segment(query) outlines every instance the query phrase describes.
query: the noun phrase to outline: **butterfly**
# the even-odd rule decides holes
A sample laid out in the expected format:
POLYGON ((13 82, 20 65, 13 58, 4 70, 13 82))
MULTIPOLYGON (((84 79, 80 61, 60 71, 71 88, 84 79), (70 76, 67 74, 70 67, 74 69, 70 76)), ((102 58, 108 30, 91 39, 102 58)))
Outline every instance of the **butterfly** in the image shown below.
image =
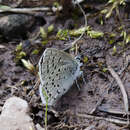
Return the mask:
POLYGON ((80 69, 81 65, 82 67, 82 63, 80 63, 80 61, 79 57, 73 57, 69 54, 61 50, 60 50, 53 48, 47 48, 42 55, 39 61, 39 74, 40 80, 41 82, 39 87, 39 91, 41 98, 43 104, 46 105, 47 102, 49 106, 55 106, 56 103, 61 97, 63 95, 70 89, 76 79, 81 76, 82 72, 80 69))

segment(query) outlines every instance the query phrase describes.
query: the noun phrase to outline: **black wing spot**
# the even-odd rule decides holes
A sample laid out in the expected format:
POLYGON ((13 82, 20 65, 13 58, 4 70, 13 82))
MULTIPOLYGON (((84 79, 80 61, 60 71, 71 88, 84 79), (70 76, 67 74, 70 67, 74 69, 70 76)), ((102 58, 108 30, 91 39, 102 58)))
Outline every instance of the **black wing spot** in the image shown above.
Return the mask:
POLYGON ((52 51, 50 51, 50 52, 52 56, 52 51))
POLYGON ((47 69, 47 73, 49 73, 49 69, 47 69))
POLYGON ((52 96, 50 92, 49 97, 51 97, 52 96))
POLYGON ((59 84, 57 84, 57 87, 59 87, 59 84))
POLYGON ((53 62, 52 67, 54 67, 54 63, 53 62))
POLYGON ((55 75, 58 76, 58 73, 55 75))
POLYGON ((52 85, 54 85, 54 82, 52 82, 52 85))
POLYGON ((51 74, 54 74, 54 71, 52 71, 51 74))
POLYGON ((55 83, 54 86, 55 87, 56 87, 55 83))
POLYGON ((47 90, 47 87, 44 88, 47 90))
POLYGON ((54 66, 54 69, 58 68, 56 67, 58 66, 54 66))
POLYGON ((54 81, 54 79, 51 80, 54 81))
POLYGON ((59 63, 61 59, 61 56, 58 61, 59 63))
POLYGON ((58 71, 60 72, 61 71, 59 67, 58 71))
POLYGON ((48 78, 51 79, 51 77, 48 78))
POLYGON ((66 91, 65 87, 63 90, 64 91, 66 91))
POLYGON ((49 90, 47 90, 47 93, 49 93, 49 90))

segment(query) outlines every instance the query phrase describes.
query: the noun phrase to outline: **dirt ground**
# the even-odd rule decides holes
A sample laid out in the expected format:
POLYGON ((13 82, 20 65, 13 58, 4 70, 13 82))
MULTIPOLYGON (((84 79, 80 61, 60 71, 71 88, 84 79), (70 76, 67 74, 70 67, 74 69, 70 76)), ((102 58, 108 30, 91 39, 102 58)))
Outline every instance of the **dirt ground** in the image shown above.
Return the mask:
MULTIPOLYGON (((120 31, 117 29, 122 25, 123 25, 128 35, 130 31, 129 15, 125 7, 119 7, 119 13, 122 24, 116 15, 116 11, 113 11, 112 16, 106 20, 105 15, 102 15, 103 21, 103 25, 100 24, 100 20, 101 14, 98 13, 101 8, 105 7, 105 3, 101 4, 89 3, 88 7, 84 7, 86 14, 89 14, 87 20, 87 25, 93 28, 93 30, 102 32, 106 35, 100 38, 92 38, 85 34, 78 42, 78 52, 82 54, 82 58, 87 57, 88 61, 84 62, 82 69, 84 74, 84 78, 86 82, 85 84, 82 78, 78 78, 78 83, 80 87, 80 91, 77 87, 75 82, 69 91, 60 99, 55 109, 58 113, 58 117, 52 112, 48 112, 48 126, 50 130, 81 130, 86 128, 90 129, 103 130, 109 130, 122 129, 126 130, 130 128, 121 128, 127 125, 127 116, 123 114, 125 113, 123 98, 121 91, 119 86, 112 76, 109 71, 102 71, 110 65, 120 77, 128 96, 128 101, 130 96, 130 65, 124 66, 127 64, 126 57, 129 62, 130 50, 130 42, 122 46, 118 43, 124 41, 120 31), (112 38, 107 35, 112 33, 115 33, 114 41, 111 45, 109 42, 112 38), (116 47, 116 51, 114 55, 113 51, 114 46, 116 47), (97 107, 97 102, 99 104, 97 107), (128 17, 125 15, 128 14, 128 17)), ((0 109, 6 100, 14 95, 20 97, 24 99, 29 102, 30 108, 30 114, 35 124, 39 123, 40 125, 44 127, 44 111, 39 94, 38 87, 34 88, 37 80, 37 75, 32 74, 24 67, 22 63, 15 63, 16 52, 15 54, 16 47, 21 41, 26 45, 25 39, 19 39, 16 41, 10 40, 12 41, 1 40, 0 45, 4 45, 0 49, 0 109)), ((36 68, 41 55, 47 47, 52 47, 57 48, 60 50, 65 48, 66 43, 71 43, 77 37, 74 37, 67 41, 58 40, 60 39, 51 40, 45 45, 40 45, 40 52, 36 55, 31 55, 31 50, 35 49, 35 47, 39 47, 39 44, 35 44, 30 43, 29 47, 23 48, 27 55, 26 59, 31 61, 36 68)), ((44 16, 46 23, 44 26, 52 24, 55 26, 54 30, 50 37, 54 37, 59 27, 64 28, 69 28, 68 25, 69 21, 73 21, 73 23, 79 27, 84 26, 84 18, 82 14, 79 14, 76 21, 69 16, 62 18, 57 18, 57 16, 44 16)))

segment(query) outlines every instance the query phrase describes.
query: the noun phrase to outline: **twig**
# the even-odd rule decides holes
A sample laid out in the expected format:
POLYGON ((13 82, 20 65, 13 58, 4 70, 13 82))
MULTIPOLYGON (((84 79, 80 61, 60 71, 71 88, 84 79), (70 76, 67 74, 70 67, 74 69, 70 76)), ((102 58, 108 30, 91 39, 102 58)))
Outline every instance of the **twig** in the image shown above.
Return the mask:
MULTIPOLYGON (((112 118, 106 118, 102 117, 94 116, 87 114, 79 114, 77 115, 76 116, 80 117, 89 119, 102 120, 108 121, 112 123, 114 123, 120 125, 128 125, 128 122, 123 120, 116 119, 112 118)), ((75 116, 75 115, 71 114, 73 116, 75 116)))
POLYGON ((125 89, 125 88, 120 78, 112 68, 108 65, 108 69, 113 77, 114 77, 121 90, 123 96, 124 106, 126 114, 128 115, 129 113, 128 109, 129 109, 128 101, 128 97, 126 92, 125 89))
MULTIPOLYGON (((112 109, 111 108, 99 107, 98 106, 98 110, 104 112, 114 114, 125 115, 127 113, 125 111, 112 109)), ((130 113, 129 114, 130 116, 130 113)))
POLYGON ((51 12, 56 13, 54 12, 61 11, 62 10, 62 6, 57 7, 59 8, 54 7, 50 8, 52 7, 42 7, 28 8, 13 8, 9 7, 4 9, 0 8, 0 13, 8 12, 17 13, 21 13, 30 14, 34 14, 34 13, 42 11, 43 12, 51 12))
POLYGON ((38 7, 36 8, 10 8, 4 9, 0 9, 0 13, 4 12, 8 12, 19 13, 31 13, 39 11, 45 11, 46 12, 51 11, 51 8, 45 7, 38 7))
POLYGON ((121 71, 117 74, 121 75, 125 70, 128 66, 129 65, 130 55, 126 55, 128 56, 125 56, 125 64, 122 70, 119 70, 121 71))

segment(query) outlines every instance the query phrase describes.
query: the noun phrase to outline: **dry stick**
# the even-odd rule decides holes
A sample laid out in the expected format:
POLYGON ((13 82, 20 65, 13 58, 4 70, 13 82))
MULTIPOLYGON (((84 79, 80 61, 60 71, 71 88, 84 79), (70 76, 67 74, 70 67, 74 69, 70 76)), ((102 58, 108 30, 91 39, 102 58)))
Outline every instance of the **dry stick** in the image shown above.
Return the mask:
MULTIPOLYGON (((76 116, 89 119, 102 120, 108 121, 112 123, 114 123, 120 125, 127 125, 129 123, 126 121, 112 118, 106 118, 102 117, 94 116, 87 114, 79 114, 77 115, 76 116)), ((71 114, 72 115, 73 117, 73 114, 71 114)), ((75 116, 75 115, 74 115, 74 116, 75 116)))
POLYGON ((51 8, 45 7, 38 7, 36 8, 10 8, 4 9, 0 9, 0 13, 4 12, 8 12, 19 13, 30 13, 40 11, 45 11, 46 12, 51 11, 51 8))
POLYGON ((123 96, 124 106, 126 114, 128 115, 129 113, 128 108, 129 110, 128 98, 127 94, 125 90, 125 88, 120 78, 112 68, 108 65, 108 69, 113 77, 114 77, 121 90, 123 96))
MULTIPOLYGON (((126 112, 121 110, 108 108, 102 107, 98 107, 98 110, 104 112, 114 114, 115 114, 119 115, 117 114, 121 115, 125 115, 126 113, 126 112)), ((130 113, 129 114, 130 116, 130 113)))
MULTIPOLYGON (((0 13, 6 12, 21 13, 30 13, 28 14, 40 11, 49 12, 53 12, 60 11, 64 8, 61 6, 60 6, 57 8, 53 6, 54 7, 42 7, 28 8, 14 8, 8 7, 4 8, 0 8, 0 13)), ((85 0, 77 0, 72 3, 74 4, 78 4, 84 1, 85 0)))
POLYGON ((29 8, 10 8, 10 7, 5 9, 1 9, 0 7, 0 13, 6 12, 19 13, 32 14, 33 14, 40 11, 45 12, 51 12, 56 13, 54 12, 61 11, 62 10, 62 6, 57 7, 59 8, 51 7, 53 8, 49 7, 43 7, 29 8))
POLYGON ((125 64, 122 70, 119 70, 121 71, 117 74, 121 75, 125 70, 128 66, 129 65, 130 55, 126 55, 128 56, 125 56, 125 64))

